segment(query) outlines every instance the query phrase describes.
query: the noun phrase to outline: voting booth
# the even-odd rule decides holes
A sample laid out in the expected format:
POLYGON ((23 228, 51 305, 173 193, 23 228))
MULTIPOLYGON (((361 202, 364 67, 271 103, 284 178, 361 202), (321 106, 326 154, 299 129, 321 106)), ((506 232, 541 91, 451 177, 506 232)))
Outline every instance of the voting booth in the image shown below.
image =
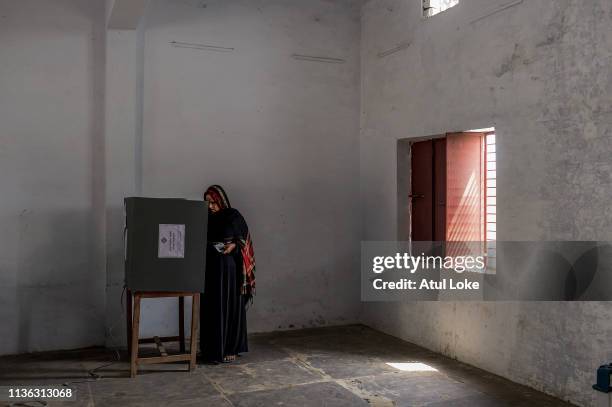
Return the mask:
POLYGON ((125 255, 126 316, 128 351, 130 355, 130 376, 135 377, 141 364, 188 362, 188 370, 196 369, 197 333, 199 315, 200 293, 204 292, 206 243, 208 212, 206 202, 181 199, 168 199, 131 197, 124 200, 126 219, 124 235, 125 255), (141 300, 158 298, 178 298, 178 325, 179 331, 177 336, 144 338, 139 338, 141 300), (191 328, 189 352, 186 352, 185 329, 185 297, 191 298, 191 328), (160 355, 147 357, 139 355, 139 345, 144 343, 155 343, 160 355), (171 355, 166 349, 164 342, 179 341, 180 353, 171 355))
POLYGON ((133 291, 181 291, 204 292, 207 221, 207 204, 203 201, 175 199, 130 197, 125 199, 126 224, 125 235, 125 280, 127 288, 133 291))

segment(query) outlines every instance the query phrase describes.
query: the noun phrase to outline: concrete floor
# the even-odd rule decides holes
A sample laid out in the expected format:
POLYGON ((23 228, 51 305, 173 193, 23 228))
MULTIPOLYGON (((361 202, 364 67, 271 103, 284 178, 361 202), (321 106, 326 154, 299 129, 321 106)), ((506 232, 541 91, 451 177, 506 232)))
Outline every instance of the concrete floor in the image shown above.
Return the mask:
POLYGON ((324 406, 328 407, 368 405, 381 406, 563 406, 569 405, 546 395, 363 326, 348 326, 252 335, 250 339, 251 352, 230 365, 200 365, 194 373, 187 373, 183 364, 145 366, 136 379, 128 379, 129 367, 128 362, 119 362, 96 371, 103 377, 97 380, 89 379, 87 371, 108 362, 111 357, 108 350, 94 349, 13 356, 0 358, 0 385, 17 384, 48 384, 74 382, 71 386, 77 389, 78 402, 49 402, 50 406, 257 406, 324 406), (405 365, 417 370, 432 369, 428 371, 401 371, 387 363, 421 363, 414 365, 405 365))

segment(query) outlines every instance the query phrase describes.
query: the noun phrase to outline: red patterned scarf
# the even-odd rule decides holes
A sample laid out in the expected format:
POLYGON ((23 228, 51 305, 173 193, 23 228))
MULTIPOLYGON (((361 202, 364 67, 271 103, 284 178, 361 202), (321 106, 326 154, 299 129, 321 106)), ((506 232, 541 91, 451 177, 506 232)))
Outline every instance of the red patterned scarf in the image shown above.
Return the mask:
POLYGON ((240 239, 240 245, 243 262, 243 279, 242 294, 247 296, 250 300, 255 294, 255 290, 256 286, 255 281, 255 261, 252 240, 250 235, 247 231, 246 239, 240 239))

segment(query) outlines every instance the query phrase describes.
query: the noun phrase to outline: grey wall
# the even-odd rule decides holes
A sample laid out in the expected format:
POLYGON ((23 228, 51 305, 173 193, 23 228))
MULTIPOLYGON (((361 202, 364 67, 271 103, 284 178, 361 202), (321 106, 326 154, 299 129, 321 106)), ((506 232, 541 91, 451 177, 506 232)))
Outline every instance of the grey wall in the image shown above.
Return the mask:
MULTIPOLYGON (((498 196, 497 235, 500 240, 523 240, 610 239, 612 232, 611 192, 612 80, 608 66, 612 60, 612 7, 609 1, 526 1, 491 15, 499 6, 516 2, 473 0, 462 0, 458 6, 427 20, 421 20, 420 1, 370 0, 364 7, 362 19, 362 81, 361 186, 363 205, 363 236, 365 240, 396 239, 398 229, 396 140, 492 126, 497 128, 498 196), (381 59, 377 54, 406 41, 410 47, 381 59)), ((591 404, 595 393, 591 389, 595 367, 611 358, 612 308, 606 303, 437 303, 363 304, 364 321, 377 328, 500 375, 583 405, 591 404)))
MULTIPOLYGON (((138 30, 108 30, 106 36, 105 57, 106 61, 105 78, 105 139, 104 158, 107 164, 105 170, 105 186, 104 191, 106 207, 105 215, 106 283, 106 318, 107 336, 106 345, 114 347, 124 345, 125 329, 125 311, 121 299, 125 299, 124 286, 124 252, 123 231, 125 224, 123 197, 138 195, 140 188, 139 180, 141 125, 142 116, 140 110, 142 95, 140 87, 143 69, 142 63, 142 27, 138 30)), ((176 318, 167 318, 176 324, 176 318)))
MULTIPOLYGON (((296 328, 358 321, 358 293, 359 203, 358 199, 359 73, 360 3, 349 0, 296 2, 275 1, 208 1, 204 7, 201 1, 152 1, 145 16, 143 109, 141 150, 142 194, 146 196, 177 196, 201 199, 204 187, 217 182, 225 187, 233 205, 243 213, 251 228, 256 251, 258 288, 255 304, 248 313, 250 331, 296 328), (231 53, 172 47, 171 40, 235 48, 231 53), (294 53, 345 59, 345 63, 333 64, 295 60, 290 56, 294 53)), ((163 334, 176 329, 174 304, 167 301, 146 301, 143 319, 143 332, 163 334)), ((114 287, 110 319, 118 320, 118 295, 117 285, 121 275, 121 264, 108 270, 115 276, 109 284, 114 287)), ((120 209, 119 196, 107 204, 120 209)))
MULTIPOLYGON (((360 2, 347 0, 289 3, 281 1, 152 1, 138 30, 105 30, 105 21, 114 2, 56 0, 51 2, 3 2, 0 6, 0 119, 2 123, 0 151, 3 194, 0 211, 4 233, 0 239, 0 354, 103 344, 122 346, 125 333, 121 299, 123 280, 123 196, 178 196, 200 199, 204 186, 221 182, 251 225, 258 262, 258 295, 249 315, 250 331, 296 328, 358 321, 357 268, 359 233, 358 171, 360 2), (223 53, 171 47, 172 40, 234 47, 234 52, 223 53), (293 53, 342 58, 342 65, 294 60, 293 53)), ((142 333, 163 335, 177 330, 175 305, 161 299, 144 302, 142 333)))
POLYGON ((71 0, 40 1, 25 0, 17 2, 0 1, 0 184, 3 188, 0 203, 0 338, 0 354, 89 346, 102 343, 104 336, 104 280, 101 202, 102 165, 98 155, 102 130, 100 79, 104 61, 101 49, 104 12, 95 1, 71 0))

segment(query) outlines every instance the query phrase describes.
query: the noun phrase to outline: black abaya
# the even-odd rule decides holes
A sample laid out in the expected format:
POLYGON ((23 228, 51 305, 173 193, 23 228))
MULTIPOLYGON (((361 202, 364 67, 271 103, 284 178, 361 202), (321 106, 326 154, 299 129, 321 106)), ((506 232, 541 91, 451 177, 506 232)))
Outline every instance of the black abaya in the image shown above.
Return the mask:
POLYGON ((232 208, 226 208, 217 213, 209 215, 208 232, 208 240, 205 277, 205 291, 202 298, 200 333, 200 340, 203 358, 207 361, 222 362, 225 356, 248 352, 245 301, 245 296, 241 295, 242 275, 242 260, 239 246, 237 242, 241 232, 238 228, 246 224, 238 211, 232 208), (236 248, 229 254, 219 253, 213 245, 219 242, 227 243, 231 242, 236 243, 236 248))

